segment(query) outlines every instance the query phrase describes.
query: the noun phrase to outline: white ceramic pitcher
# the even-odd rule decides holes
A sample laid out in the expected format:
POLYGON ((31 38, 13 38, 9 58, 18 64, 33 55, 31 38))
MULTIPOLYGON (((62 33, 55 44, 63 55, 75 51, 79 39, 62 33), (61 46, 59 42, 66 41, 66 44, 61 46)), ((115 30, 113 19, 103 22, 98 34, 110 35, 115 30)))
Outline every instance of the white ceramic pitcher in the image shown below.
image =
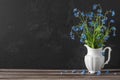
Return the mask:
POLYGON ((91 48, 87 45, 83 45, 87 48, 87 54, 86 54, 84 59, 86 67, 87 67, 88 71, 92 74, 93 74, 99 70, 101 70, 104 66, 106 63, 107 65, 110 60, 111 54, 112 49, 109 47, 105 47, 104 49, 100 48, 96 49, 91 48), (107 61, 105 61, 105 57, 101 54, 104 52, 106 52, 104 51, 108 49, 109 50, 108 53, 108 57, 107 61))

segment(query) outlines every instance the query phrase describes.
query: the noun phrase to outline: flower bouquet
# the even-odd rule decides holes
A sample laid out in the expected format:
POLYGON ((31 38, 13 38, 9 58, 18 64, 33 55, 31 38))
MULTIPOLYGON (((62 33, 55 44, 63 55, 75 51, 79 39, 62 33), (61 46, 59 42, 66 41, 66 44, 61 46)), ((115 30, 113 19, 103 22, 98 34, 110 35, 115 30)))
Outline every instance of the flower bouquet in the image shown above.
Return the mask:
POLYGON ((113 24, 115 21, 116 20, 112 19, 114 15, 115 17, 115 12, 114 10, 110 10, 105 12, 103 12, 102 7, 101 8, 100 4, 94 4, 93 7, 92 11, 88 12, 85 12, 81 11, 78 9, 77 8, 73 9, 73 13, 75 17, 79 19, 79 23, 76 25, 72 26, 72 28, 70 34, 71 39, 73 39, 74 40, 76 36, 80 39, 80 42, 88 45, 89 47, 94 48, 99 48, 104 46, 106 41, 109 39, 110 35, 110 33, 113 33, 113 36, 116 36, 115 31, 116 33, 116 28, 117 27, 113 26, 113 24))

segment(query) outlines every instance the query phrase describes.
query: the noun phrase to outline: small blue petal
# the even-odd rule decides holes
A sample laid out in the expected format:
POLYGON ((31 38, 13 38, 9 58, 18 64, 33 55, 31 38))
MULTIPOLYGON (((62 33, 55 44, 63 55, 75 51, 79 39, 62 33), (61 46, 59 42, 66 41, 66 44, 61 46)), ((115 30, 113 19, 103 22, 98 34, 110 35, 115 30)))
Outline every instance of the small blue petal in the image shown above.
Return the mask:
POLYGON ((82 39, 80 39, 80 43, 83 43, 85 41, 82 39))
POLYGON ((102 9, 98 9, 97 11, 98 13, 102 13, 102 9))
POLYGON ((84 16, 85 16, 84 12, 81 12, 81 15, 84 16))
POLYGON ((86 70, 83 69, 81 73, 83 75, 87 74, 86 73, 86 70))
POLYGON ((75 40, 74 34, 73 36, 70 36, 72 40, 75 40))
POLYGON ((74 14, 75 17, 79 17, 79 12, 75 13, 74 14))
POLYGON ((77 70, 72 70, 72 73, 77 73, 77 70))
POLYGON ((98 5, 96 4, 93 5, 93 10, 95 10, 96 9, 98 5))
POLYGON ((111 30, 116 31, 116 27, 113 26, 111 29, 111 30))
POLYGON ((72 30, 76 32, 80 29, 76 26, 73 26, 72 29, 72 30))
POLYGON ((106 74, 110 74, 109 70, 108 70, 104 73, 106 74))
POLYGON ((70 36, 73 35, 72 31, 71 33, 70 31, 70 36))
POLYGON ((74 12, 78 11, 78 9, 76 8, 74 8, 73 11, 74 12))
POLYGON ((104 32, 104 29, 102 27, 101 32, 104 32))
POLYGON ((106 19, 102 19, 102 24, 106 24, 106 19))
POLYGON ((82 31, 84 27, 82 25, 81 27, 80 25, 79 30, 82 31))
POLYGON ((93 12, 89 13, 88 14, 87 12, 86 17, 88 17, 92 18, 93 16, 93 12))
POLYGON ((96 73, 97 76, 101 75, 101 71, 97 71, 97 75, 96 73))
POLYGON ((92 17, 94 14, 92 11, 91 13, 92 17))
POLYGON ((70 38, 73 40, 75 40, 75 38, 73 37, 70 38))
POLYGON ((86 17, 89 17, 89 14, 86 14, 86 17))
POLYGON ((89 15, 90 19, 91 18, 95 15, 94 14, 92 11, 89 15))
POLYGON ((112 20, 109 21, 112 23, 116 22, 112 19, 112 20))
POLYGON ((73 40, 75 40, 75 37, 73 33, 71 31, 70 34, 70 38, 73 40))
POLYGON ((94 26, 94 23, 91 21, 87 23, 91 26, 94 26))
POLYGON ((80 40, 81 44, 83 41, 81 38, 80 40))
POLYGON ((104 39, 106 42, 108 40, 110 36, 106 36, 104 39))
POLYGON ((115 11, 112 11, 112 16, 115 16, 115 11))
POLYGON ((103 14, 97 14, 97 16, 101 16, 102 18, 103 14))
POLYGON ((86 39, 86 35, 84 34, 82 34, 81 37, 81 39, 85 40, 86 39))

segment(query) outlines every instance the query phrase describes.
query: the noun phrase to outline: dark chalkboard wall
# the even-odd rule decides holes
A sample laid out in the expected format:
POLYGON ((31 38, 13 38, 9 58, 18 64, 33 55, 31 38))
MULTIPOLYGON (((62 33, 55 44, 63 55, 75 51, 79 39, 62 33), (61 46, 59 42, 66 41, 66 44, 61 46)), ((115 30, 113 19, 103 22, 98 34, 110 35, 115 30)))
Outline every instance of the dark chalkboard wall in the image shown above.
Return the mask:
POLYGON ((115 25, 117 26, 117 35, 115 38, 111 38, 106 45, 112 47, 113 51, 112 50, 111 60, 109 64, 104 67, 109 68, 120 68, 120 46, 119 48, 120 42, 119 43, 120 37, 120 31, 119 33, 120 27, 120 10, 119 5, 120 7, 120 1, 118 0, 0 0, 0 68, 32 68, 49 69, 53 68, 56 69, 62 69, 85 68, 84 62, 83 60, 86 53, 86 49, 83 45, 79 44, 79 41, 72 41, 69 37, 69 33, 72 26, 75 23, 74 18, 72 14, 72 10, 76 7, 81 9, 82 10, 89 10, 91 6, 95 3, 100 3, 106 11, 106 9, 113 9, 116 11, 116 15, 115 19, 116 21, 115 25))

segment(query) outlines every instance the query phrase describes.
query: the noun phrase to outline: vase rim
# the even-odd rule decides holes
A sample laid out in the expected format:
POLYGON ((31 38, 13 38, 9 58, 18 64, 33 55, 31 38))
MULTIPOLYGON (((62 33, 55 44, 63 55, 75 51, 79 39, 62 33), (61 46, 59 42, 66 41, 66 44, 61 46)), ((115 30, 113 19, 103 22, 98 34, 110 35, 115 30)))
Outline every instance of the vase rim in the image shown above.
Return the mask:
POLYGON ((92 48, 85 44, 84 45, 84 46, 91 49, 96 50, 102 49, 102 47, 100 48, 92 48))

